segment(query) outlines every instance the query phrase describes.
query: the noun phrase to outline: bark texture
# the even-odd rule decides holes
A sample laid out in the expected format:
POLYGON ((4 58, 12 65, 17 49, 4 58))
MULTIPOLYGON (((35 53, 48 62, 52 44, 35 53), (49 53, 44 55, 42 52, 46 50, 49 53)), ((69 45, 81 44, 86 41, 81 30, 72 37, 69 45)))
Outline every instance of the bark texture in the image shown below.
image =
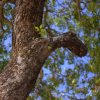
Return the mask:
POLYGON ((45 0, 16 0, 16 12, 15 16, 14 25, 13 30, 14 28, 13 37, 13 44, 12 59, 5 68, 3 72, 0 75, 0 100, 26 100, 27 97, 33 87, 35 87, 36 80, 41 69, 45 61, 50 54, 52 52, 57 48, 58 48, 62 47, 67 48, 77 55, 81 57, 87 54, 87 49, 85 45, 76 37, 75 33, 71 32, 68 32, 60 36, 51 38, 41 38, 39 34, 35 29, 35 26, 40 26, 42 22, 43 10, 45 0))

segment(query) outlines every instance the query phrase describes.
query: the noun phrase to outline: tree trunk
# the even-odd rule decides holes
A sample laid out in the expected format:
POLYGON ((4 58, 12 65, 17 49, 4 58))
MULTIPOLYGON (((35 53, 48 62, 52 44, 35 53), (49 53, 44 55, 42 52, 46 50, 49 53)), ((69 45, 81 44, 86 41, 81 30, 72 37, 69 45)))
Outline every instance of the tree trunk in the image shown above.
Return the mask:
POLYGON ((42 19, 44 3, 45 0, 16 0, 16 11, 13 30, 14 31, 13 36, 13 50, 12 59, 6 67, 4 71, 1 73, 0 78, 0 100, 25 100, 31 90, 34 86, 39 73, 42 66, 46 58, 48 57, 49 51, 45 51, 46 45, 45 48, 43 47, 45 42, 47 42, 37 38, 39 36, 37 31, 36 33, 36 31, 34 26, 38 26, 41 25, 42 21, 42 19), (43 51, 45 52, 40 52, 43 51))
POLYGON ((3 71, 0 75, 0 100, 26 100, 26 99, 32 88, 34 88, 39 73, 45 61, 52 51, 53 51, 57 48, 61 47, 65 47, 69 49, 73 52, 79 56, 83 56, 86 55, 87 51, 87 49, 85 45, 79 40, 73 32, 69 32, 59 37, 54 37, 49 39, 43 38, 41 38, 39 34, 35 29, 35 27, 37 27, 41 25, 42 21, 43 11, 45 0, 16 0, 16 11, 15 18, 13 26, 13 43, 12 58, 3 71))

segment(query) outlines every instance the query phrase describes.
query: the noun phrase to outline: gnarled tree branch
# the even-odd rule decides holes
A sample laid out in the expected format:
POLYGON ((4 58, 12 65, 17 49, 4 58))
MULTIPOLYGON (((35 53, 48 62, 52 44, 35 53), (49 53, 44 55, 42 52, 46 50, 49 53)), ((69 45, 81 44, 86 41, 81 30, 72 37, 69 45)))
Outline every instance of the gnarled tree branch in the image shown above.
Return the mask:
POLYGON ((61 35, 62 36, 53 37, 51 40, 51 46, 53 50, 57 48, 58 48, 62 47, 67 48, 72 52, 78 56, 81 57, 86 55, 87 53, 87 48, 81 40, 79 39, 78 38, 74 32, 68 31, 70 32, 67 32, 61 35))

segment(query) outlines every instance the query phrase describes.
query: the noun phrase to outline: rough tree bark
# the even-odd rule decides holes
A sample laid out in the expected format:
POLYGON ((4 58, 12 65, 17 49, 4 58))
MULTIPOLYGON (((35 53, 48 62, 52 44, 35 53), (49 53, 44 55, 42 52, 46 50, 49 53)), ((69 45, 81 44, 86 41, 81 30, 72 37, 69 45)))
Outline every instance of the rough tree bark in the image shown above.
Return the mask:
POLYGON ((58 48, 62 47, 67 48, 77 55, 81 57, 86 55, 87 51, 87 49, 85 45, 79 40, 75 34, 76 33, 70 32, 65 33, 62 35, 57 37, 47 38, 41 38, 39 34, 35 29, 35 26, 40 26, 42 22, 43 11, 45 0, 16 0, 16 10, 14 22, 13 27, 13 45, 12 58, 7 65, 3 71, 0 75, 0 100, 26 100, 27 97, 33 87, 35 87, 35 84, 39 73, 45 61, 50 54, 57 48, 58 48))

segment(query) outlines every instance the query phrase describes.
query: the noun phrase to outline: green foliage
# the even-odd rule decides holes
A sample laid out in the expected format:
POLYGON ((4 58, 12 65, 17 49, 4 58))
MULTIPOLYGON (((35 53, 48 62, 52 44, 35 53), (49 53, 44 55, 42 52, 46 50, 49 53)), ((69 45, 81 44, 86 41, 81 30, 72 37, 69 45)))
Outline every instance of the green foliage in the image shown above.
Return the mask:
POLYGON ((40 27, 35 27, 35 28, 39 33, 42 37, 47 37, 47 33, 45 29, 44 29, 42 25, 38 26, 40 27))

